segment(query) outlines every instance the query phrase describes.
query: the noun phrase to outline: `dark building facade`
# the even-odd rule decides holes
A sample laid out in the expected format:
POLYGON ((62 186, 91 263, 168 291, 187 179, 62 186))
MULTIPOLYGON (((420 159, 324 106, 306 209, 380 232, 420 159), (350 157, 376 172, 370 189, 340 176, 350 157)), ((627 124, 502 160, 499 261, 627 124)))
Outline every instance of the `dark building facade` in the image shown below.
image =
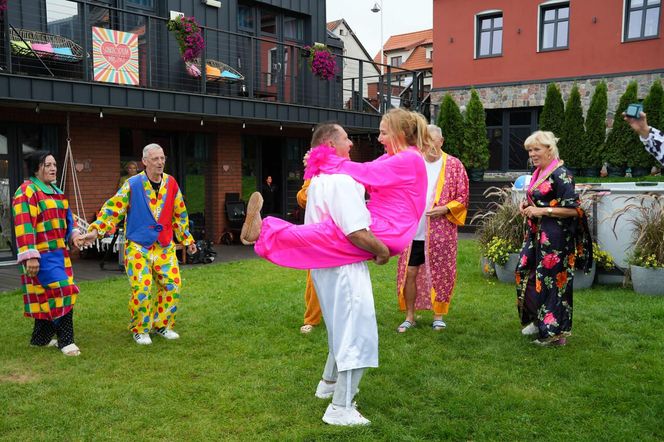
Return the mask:
MULTIPOLYGON (((347 129, 356 146, 352 154, 355 160, 373 159, 378 151, 375 137, 381 116, 372 109, 353 109, 343 102, 343 75, 340 68, 331 80, 322 80, 311 73, 305 47, 318 42, 326 44, 333 53, 342 54, 343 45, 326 31, 325 0, 214 1, 186 0, 10 0, 0 22, 0 242, 0 260, 11 260, 14 255, 9 202, 25 175, 21 159, 25 153, 41 147, 53 151, 61 168, 69 140, 82 196, 79 207, 75 204, 70 173, 64 183, 74 211, 89 221, 117 188, 123 165, 130 160, 140 161, 144 145, 157 141, 167 153, 167 173, 174 175, 181 185, 191 216, 215 243, 229 226, 224 204, 227 198, 243 198, 254 190, 261 190, 268 174, 276 187, 273 213, 284 218, 296 218, 295 194, 302 184, 302 156, 306 152, 314 125, 324 121, 337 121, 347 129), (206 45, 199 59, 187 64, 183 60, 173 33, 167 29, 167 20, 180 14, 197 19, 206 45), (110 33, 118 40, 99 40, 110 33)), ((367 96, 361 89, 351 93, 367 96)), ((360 77, 352 84, 365 84, 360 77)))

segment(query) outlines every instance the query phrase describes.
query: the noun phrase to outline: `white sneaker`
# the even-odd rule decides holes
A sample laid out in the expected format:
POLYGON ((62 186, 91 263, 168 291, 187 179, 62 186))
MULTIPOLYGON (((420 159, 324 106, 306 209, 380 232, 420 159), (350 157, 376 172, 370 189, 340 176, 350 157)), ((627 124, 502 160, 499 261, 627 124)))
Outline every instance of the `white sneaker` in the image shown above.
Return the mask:
POLYGON ((136 343, 140 345, 148 345, 152 344, 152 341, 148 333, 139 334, 141 333, 134 333, 133 337, 136 343))
POLYGON ((332 404, 329 404, 322 419, 326 423, 332 425, 344 426, 369 425, 370 421, 362 416, 355 407, 348 408, 342 407, 338 407, 332 404))
POLYGON ((336 383, 328 383, 323 380, 320 380, 317 386, 315 394, 316 397, 322 399, 328 399, 332 397, 334 393, 336 387, 336 383))
POLYGON ((540 333, 538 328, 534 323, 530 323, 528 326, 524 327, 521 331, 522 335, 532 335, 540 333))
POLYGON ((161 336, 168 340, 172 340, 177 339, 180 337, 178 333, 171 329, 163 327, 165 328, 156 329, 156 333, 161 336))

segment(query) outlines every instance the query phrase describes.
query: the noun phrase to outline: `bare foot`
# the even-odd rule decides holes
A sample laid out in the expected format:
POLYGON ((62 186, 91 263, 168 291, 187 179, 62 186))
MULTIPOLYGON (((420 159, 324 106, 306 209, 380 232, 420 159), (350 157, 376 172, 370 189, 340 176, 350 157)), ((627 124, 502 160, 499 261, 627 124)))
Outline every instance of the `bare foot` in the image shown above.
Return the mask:
POLYGON ((254 192, 250 198, 247 207, 247 211, 244 223, 242 227, 240 238, 241 242, 246 245, 254 245, 260 235, 262 219, 260 213, 263 203, 262 195, 258 192, 254 192))

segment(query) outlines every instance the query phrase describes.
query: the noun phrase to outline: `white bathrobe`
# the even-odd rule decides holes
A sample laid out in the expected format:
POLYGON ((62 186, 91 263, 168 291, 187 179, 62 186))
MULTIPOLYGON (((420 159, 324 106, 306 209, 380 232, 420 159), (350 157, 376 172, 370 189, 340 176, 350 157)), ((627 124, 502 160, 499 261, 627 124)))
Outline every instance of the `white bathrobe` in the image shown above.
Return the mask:
MULTIPOLYGON (((328 333, 328 343, 330 352, 334 355, 338 371, 378 366, 378 334, 370 275, 366 262, 362 262, 333 268, 311 270, 311 274, 315 286, 328 333)), ((371 219, 364 200, 365 188, 356 182, 349 175, 335 174, 333 175, 320 175, 313 178, 307 192, 307 204, 305 216, 305 224, 317 223, 331 218, 345 235, 370 227, 371 219)))

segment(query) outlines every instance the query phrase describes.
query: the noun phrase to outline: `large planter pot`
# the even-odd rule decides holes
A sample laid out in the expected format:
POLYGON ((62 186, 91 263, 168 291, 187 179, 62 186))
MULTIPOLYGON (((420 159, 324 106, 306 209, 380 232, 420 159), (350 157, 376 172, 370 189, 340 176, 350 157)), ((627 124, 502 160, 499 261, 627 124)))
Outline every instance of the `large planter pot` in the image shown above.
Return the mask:
POLYGON ((515 271, 519 261, 519 254, 517 253, 509 254, 508 261, 503 265, 495 264, 496 275, 501 282, 510 283, 515 284, 515 271))
POLYGON ((631 275, 634 291, 640 294, 664 296, 664 268, 647 268, 634 265, 630 266, 631 275))
POLYGON ((611 177, 624 177, 625 175, 625 167, 623 166, 608 166, 607 168, 608 176, 611 177))
POLYGON ((574 276, 573 285, 574 290, 588 289, 588 288, 592 287, 595 277, 596 271, 596 267, 594 263, 590 268, 590 272, 588 274, 584 273, 582 269, 575 270, 574 276))
POLYGON ((651 170, 650 168, 638 167, 632 167, 632 177, 641 177, 649 175, 651 170))
POLYGON ((591 167, 589 168, 585 168, 581 170, 581 176, 590 177, 599 177, 600 173, 600 168, 598 167, 591 167))
POLYGON ((496 273, 495 268, 495 264, 491 260, 484 256, 480 256, 480 267, 482 274, 485 278, 491 278, 495 277, 496 273))
POLYGON ((477 182, 483 181, 484 175, 485 170, 483 169, 471 168, 467 170, 469 179, 470 181, 477 182))
POLYGON ((596 283, 604 285, 622 285, 624 280, 624 273, 617 267, 611 270, 601 269, 596 270, 596 283))

